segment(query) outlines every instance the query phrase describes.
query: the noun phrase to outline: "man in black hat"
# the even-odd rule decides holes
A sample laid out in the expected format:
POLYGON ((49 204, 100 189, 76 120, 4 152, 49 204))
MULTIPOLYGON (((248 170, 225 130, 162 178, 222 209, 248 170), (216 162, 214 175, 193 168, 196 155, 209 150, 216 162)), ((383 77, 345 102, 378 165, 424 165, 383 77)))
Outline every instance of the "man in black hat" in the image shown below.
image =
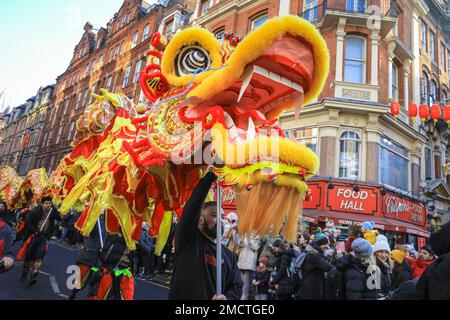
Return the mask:
POLYGON ((27 280, 30 270, 32 270, 28 283, 29 286, 36 284, 38 272, 47 251, 49 241, 54 232, 55 220, 61 220, 57 212, 53 207, 52 201, 52 197, 43 197, 40 206, 35 207, 26 217, 25 224, 25 235, 24 239, 27 239, 18 255, 18 261, 24 258, 23 271, 21 281, 24 282, 27 280))

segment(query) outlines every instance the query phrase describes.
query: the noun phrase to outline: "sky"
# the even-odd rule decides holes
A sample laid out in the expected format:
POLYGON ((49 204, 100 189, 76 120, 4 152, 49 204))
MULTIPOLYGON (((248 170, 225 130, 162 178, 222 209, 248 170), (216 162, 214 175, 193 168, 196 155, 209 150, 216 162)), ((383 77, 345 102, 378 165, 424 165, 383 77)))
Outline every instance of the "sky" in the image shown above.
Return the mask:
POLYGON ((66 70, 71 60, 75 48, 84 32, 83 27, 87 21, 91 22, 95 29, 106 27, 107 23, 121 7, 123 0, 16 0, 12 1, 0 1, 0 112, 4 99, 5 106, 17 106, 23 103, 30 97, 34 96, 39 88, 56 82, 56 78, 66 70))

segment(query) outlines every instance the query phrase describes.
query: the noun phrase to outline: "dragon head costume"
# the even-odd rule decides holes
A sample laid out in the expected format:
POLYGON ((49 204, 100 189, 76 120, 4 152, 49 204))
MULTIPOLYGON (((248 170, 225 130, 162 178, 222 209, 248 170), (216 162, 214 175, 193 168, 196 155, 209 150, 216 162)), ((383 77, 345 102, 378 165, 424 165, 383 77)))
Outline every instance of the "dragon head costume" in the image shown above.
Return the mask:
POLYGON ((318 168, 318 159, 311 150, 286 138, 276 123, 283 111, 299 108, 317 98, 323 87, 328 73, 329 56, 325 41, 314 27, 306 21, 294 16, 288 16, 270 20, 243 38, 228 34, 220 41, 213 34, 202 28, 190 28, 177 33, 171 40, 157 33, 152 37, 147 68, 140 74, 140 84, 144 94, 151 102, 151 106, 137 105, 123 95, 103 91, 101 96, 95 95, 96 102, 88 107, 78 122, 73 152, 63 159, 52 180, 62 187, 55 193, 62 199, 61 211, 66 212, 78 203, 87 204, 76 226, 86 235, 90 233, 100 215, 105 214, 107 232, 122 233, 129 248, 133 249, 141 233, 143 220, 151 223, 151 233, 157 236, 165 212, 175 212, 180 215, 183 206, 208 165, 218 160, 222 165, 215 165, 214 170, 224 184, 234 186, 237 196, 240 219, 240 233, 256 232, 262 234, 283 229, 287 240, 295 239, 301 204, 308 192, 306 180, 315 174, 318 168))

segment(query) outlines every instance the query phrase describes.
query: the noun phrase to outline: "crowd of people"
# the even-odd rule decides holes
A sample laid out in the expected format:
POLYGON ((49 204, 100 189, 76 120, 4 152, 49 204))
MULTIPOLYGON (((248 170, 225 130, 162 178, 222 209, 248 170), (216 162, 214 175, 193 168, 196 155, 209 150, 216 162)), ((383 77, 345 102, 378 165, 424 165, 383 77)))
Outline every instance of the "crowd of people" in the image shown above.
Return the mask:
MULTIPOLYGON (((431 237, 430 245, 423 246, 418 253, 412 245, 397 245, 392 249, 387 238, 376 230, 374 222, 364 222, 359 229, 355 230, 343 241, 339 229, 335 228, 332 221, 328 221, 325 229, 318 228, 311 234, 307 232, 299 233, 297 244, 288 244, 279 237, 267 235, 261 239, 257 236, 240 238, 235 246, 233 232, 226 232, 224 242, 236 256, 243 284, 241 300, 253 299, 258 300, 412 300, 427 299, 437 291, 441 292, 440 298, 450 299, 450 232, 450 223, 443 227, 441 231, 431 237), (443 282, 437 282, 435 278, 441 278, 443 282)), ((238 225, 237 221, 232 222, 228 220, 229 229, 237 233, 238 225)))
POLYGON ((110 235, 106 233, 103 220, 99 219, 90 236, 83 238, 74 226, 80 214, 74 211, 61 218, 49 197, 44 197, 41 204, 27 211, 10 212, 4 203, 0 201, 0 272, 5 272, 14 266, 14 258, 24 261, 21 280, 29 286, 35 285, 50 240, 67 241, 69 245, 83 244, 81 253, 77 263, 82 271, 82 285, 73 290, 70 298, 74 300, 81 289, 89 287, 88 297, 95 299, 132 299, 134 290, 133 280, 137 277, 151 279, 158 273, 170 274, 167 284, 171 285, 169 298, 175 300, 393 300, 405 300, 450 299, 450 223, 443 226, 439 232, 432 234, 428 245, 421 247, 418 253, 412 245, 396 245, 392 249, 386 237, 375 229, 375 223, 367 221, 344 237, 331 221, 327 222, 324 229, 317 227, 312 233, 300 232, 296 243, 290 244, 271 232, 263 237, 252 235, 239 235, 238 215, 232 213, 225 217, 222 233, 222 259, 221 290, 217 290, 216 268, 217 230, 218 208, 216 202, 205 202, 209 191, 216 178, 210 171, 197 185, 185 206, 180 221, 174 214, 171 229, 164 247, 149 235, 149 226, 144 222, 142 234, 135 251, 128 250, 121 235, 110 235), (22 241, 22 248, 15 258, 12 253, 12 245, 18 241, 22 241))

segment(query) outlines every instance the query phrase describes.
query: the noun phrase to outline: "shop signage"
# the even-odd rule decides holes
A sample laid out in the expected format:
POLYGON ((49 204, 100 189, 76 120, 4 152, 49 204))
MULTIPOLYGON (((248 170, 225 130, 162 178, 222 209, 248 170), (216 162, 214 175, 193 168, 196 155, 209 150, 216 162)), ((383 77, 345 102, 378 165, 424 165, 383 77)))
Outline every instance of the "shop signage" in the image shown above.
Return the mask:
POLYGON ((308 186, 311 191, 311 195, 312 197, 310 201, 304 201, 303 204, 303 208, 308 209, 318 209, 321 204, 321 200, 322 196, 321 192, 323 187, 318 184, 310 183, 312 184, 308 184, 308 186))
POLYGON ((334 189, 328 190, 327 205, 329 208, 331 210, 350 213, 357 213, 371 215, 375 214, 377 210, 377 203, 378 195, 373 189, 360 187, 358 192, 354 191, 353 186, 345 187, 347 186, 340 186, 336 185, 334 189))
POLYGON ((384 216, 389 218, 409 222, 418 225, 424 226, 426 223, 426 209, 424 205, 418 202, 414 202, 406 199, 403 199, 395 195, 387 193, 383 198, 383 212, 384 216))

